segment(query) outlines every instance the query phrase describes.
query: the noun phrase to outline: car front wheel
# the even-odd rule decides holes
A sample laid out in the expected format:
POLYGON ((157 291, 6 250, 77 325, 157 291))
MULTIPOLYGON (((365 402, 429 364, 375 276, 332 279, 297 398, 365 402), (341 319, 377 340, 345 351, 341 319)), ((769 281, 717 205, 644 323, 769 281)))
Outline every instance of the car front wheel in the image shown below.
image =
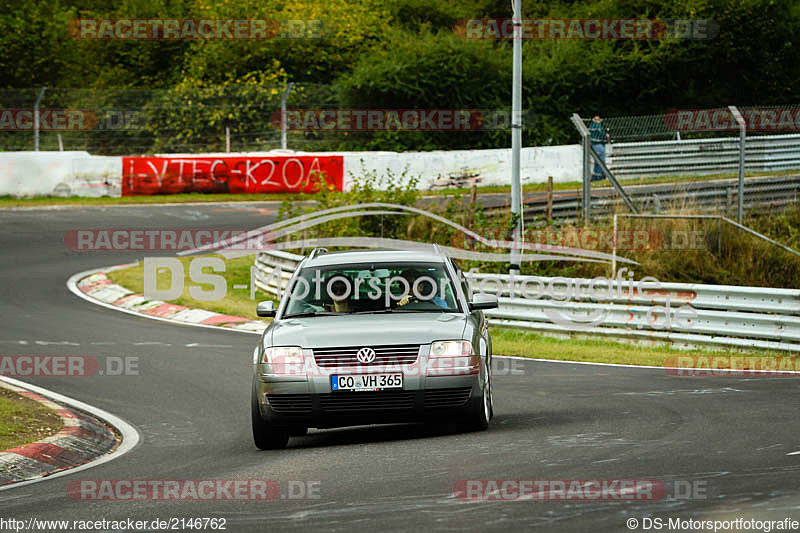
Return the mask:
POLYGON ((251 397, 251 409, 252 429, 254 441, 256 447, 263 450, 272 449, 282 449, 286 447, 289 437, 289 432, 284 428, 278 427, 262 418, 260 411, 258 401, 257 385, 254 381, 251 397))
POLYGON ((484 362, 482 375, 484 381, 481 395, 479 401, 475 402, 468 420, 468 425, 472 430, 483 431, 488 429, 489 422, 493 414, 493 405, 491 385, 491 377, 488 366, 484 362))

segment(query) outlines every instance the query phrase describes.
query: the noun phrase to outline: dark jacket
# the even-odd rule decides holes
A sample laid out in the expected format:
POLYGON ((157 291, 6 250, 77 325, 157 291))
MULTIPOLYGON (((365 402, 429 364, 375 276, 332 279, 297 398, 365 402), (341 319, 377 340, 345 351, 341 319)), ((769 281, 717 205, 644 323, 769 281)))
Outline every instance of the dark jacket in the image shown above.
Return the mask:
POLYGON ((606 144, 608 141, 608 134, 602 123, 592 120, 589 127, 590 139, 593 144, 606 144))

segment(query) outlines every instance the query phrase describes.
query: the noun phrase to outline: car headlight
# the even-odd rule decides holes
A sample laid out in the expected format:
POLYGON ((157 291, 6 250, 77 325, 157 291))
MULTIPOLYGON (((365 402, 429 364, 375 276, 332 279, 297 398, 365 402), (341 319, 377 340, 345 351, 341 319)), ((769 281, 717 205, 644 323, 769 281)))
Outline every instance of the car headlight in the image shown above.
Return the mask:
POLYGON ((302 364, 303 360, 302 348, 298 346, 278 346, 265 348, 263 358, 261 362, 263 363, 302 364))
POLYGON ((473 354, 471 342, 461 340, 459 341, 437 341, 432 343, 430 353, 431 357, 456 357, 469 356, 473 354))

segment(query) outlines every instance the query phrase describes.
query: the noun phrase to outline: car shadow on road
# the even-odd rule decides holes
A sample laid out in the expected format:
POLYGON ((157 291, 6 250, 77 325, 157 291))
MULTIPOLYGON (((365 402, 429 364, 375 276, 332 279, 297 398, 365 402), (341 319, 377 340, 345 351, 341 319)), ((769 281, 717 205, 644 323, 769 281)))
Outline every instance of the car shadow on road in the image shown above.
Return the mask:
POLYGON ((306 436, 290 438, 289 448, 309 448, 346 445, 434 438, 461 435, 490 436, 511 431, 551 428, 597 421, 604 416, 595 409, 571 409, 562 411, 555 410, 495 415, 487 432, 473 432, 456 420, 438 421, 428 423, 375 425, 312 430, 306 436))
POLYGON ((421 423, 411 424, 395 424, 362 426, 315 430, 311 430, 307 436, 292 438, 289 443, 289 448, 308 448, 395 441, 430 438, 469 433, 463 426, 455 421, 437 421, 436 423, 426 424, 421 423))

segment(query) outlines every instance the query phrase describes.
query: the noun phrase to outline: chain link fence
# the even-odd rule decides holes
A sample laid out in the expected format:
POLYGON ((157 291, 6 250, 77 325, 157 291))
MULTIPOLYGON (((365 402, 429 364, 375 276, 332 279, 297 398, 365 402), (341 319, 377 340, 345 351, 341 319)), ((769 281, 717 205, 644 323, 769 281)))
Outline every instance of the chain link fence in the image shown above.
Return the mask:
MULTIPOLYGON (((45 89, 39 104, 39 150, 84 150, 96 155, 118 155, 143 153, 178 153, 267 151, 281 147, 281 97, 285 90, 283 86, 270 87, 241 85, 233 87, 207 88, 184 88, 171 90, 61 89, 45 89)), ((7 151, 35 150, 35 105, 41 89, 0 90, 0 149, 7 151)), ((332 86, 294 83, 286 102, 287 108, 327 108, 337 106, 332 86)), ((302 131, 288 131, 287 135, 291 148, 300 150, 321 145, 319 136, 310 136, 302 131)))
MULTIPOLYGON (((662 114, 601 117, 604 130, 608 133, 612 144, 634 142, 675 141, 739 136, 739 125, 731 106, 699 109, 674 109, 662 114)), ((770 106, 755 106, 737 107, 745 122, 745 129, 751 135, 762 135, 800 133, 800 105, 772 105, 770 106)), ((581 117, 588 129, 591 125, 594 117, 581 117)))
MULTIPOLYGON (((736 217, 741 224, 745 208, 744 174, 790 173, 800 167, 800 105, 782 105, 673 110, 659 115, 584 118, 573 114, 573 123, 580 133, 584 156, 582 204, 583 218, 589 221, 594 202, 590 182, 608 179, 633 213, 644 207, 632 202, 620 182, 625 179, 664 176, 682 178, 688 182, 705 175, 717 175, 721 177, 738 177, 736 217)), ((677 196, 684 200, 689 199, 687 194, 677 196)))
MULTIPOLYGON (((180 86, 169 90, 113 89, 40 89, 0 90, 0 151, 21 151, 38 149, 43 150, 83 150, 98 155, 124 155, 160 153, 257 152, 282 148, 282 124, 286 123, 285 142, 288 149, 307 151, 349 151, 387 149, 399 132, 414 137, 412 144, 434 146, 463 144, 467 149, 477 140, 473 135, 483 135, 487 143, 503 143, 510 131, 511 113, 506 109, 368 109, 363 106, 351 106, 332 85, 293 83, 288 87, 239 84, 235 86, 210 88, 180 86), (284 94, 286 114, 282 123, 281 105, 284 94), (39 120, 37 136, 36 117, 37 101, 39 120)), ((529 113, 524 120, 528 128, 536 127, 533 115, 529 113)))

